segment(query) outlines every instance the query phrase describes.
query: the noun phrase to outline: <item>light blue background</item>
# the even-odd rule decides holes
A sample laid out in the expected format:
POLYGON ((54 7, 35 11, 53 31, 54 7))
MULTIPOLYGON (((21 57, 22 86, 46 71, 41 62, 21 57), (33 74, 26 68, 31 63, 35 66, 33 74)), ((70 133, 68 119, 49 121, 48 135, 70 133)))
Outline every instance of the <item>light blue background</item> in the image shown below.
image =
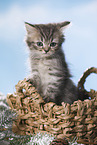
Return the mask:
MULTIPOLYGON (((2 92, 6 95, 8 93, 13 93, 15 90, 15 86, 18 82, 20 80, 24 79, 29 73, 28 74, 27 64, 26 62, 28 54, 26 52, 26 45, 24 41, 24 37, 26 33, 24 25, 24 21, 26 21, 30 23, 40 23, 59 22, 67 20, 72 22, 72 26, 66 30, 65 34, 66 38, 66 40, 64 44, 63 45, 64 52, 66 56, 66 59, 69 65, 69 67, 73 76, 73 80, 76 84, 83 73, 87 68, 93 66, 97 67, 97 0, 26 0, 0 0, 0 92, 2 92)), ((95 75, 91 75, 87 80, 86 84, 86 88, 88 89, 92 88, 97 90, 97 76, 95 75)))

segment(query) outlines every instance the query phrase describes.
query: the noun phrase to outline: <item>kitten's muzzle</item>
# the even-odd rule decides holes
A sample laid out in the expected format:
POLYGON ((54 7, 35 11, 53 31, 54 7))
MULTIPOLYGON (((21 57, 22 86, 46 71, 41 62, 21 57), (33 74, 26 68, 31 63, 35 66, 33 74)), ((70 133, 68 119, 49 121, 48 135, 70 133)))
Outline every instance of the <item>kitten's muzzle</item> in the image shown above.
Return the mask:
POLYGON ((44 49, 44 52, 47 53, 50 49, 51 48, 48 48, 44 49))

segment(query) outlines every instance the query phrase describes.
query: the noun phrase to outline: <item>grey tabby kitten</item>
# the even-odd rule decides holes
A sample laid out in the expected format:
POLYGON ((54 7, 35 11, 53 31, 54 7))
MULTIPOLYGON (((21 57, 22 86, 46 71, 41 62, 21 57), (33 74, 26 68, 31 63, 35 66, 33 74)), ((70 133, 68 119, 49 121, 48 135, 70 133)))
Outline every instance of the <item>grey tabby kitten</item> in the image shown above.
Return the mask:
POLYGON ((36 88, 37 90, 43 98, 45 102, 54 102, 58 105, 60 105, 62 101, 63 102, 72 103, 76 100, 78 99, 77 90, 77 89, 73 83, 70 78, 71 77, 67 64, 65 60, 65 57, 61 47, 63 42, 64 42, 64 38, 63 31, 66 27, 66 26, 70 24, 70 22, 66 21, 65 22, 52 24, 37 24, 33 25, 26 22, 25 23, 26 28, 27 32, 27 37, 26 41, 30 51, 29 55, 30 61, 31 71, 31 75, 28 79, 36 88))

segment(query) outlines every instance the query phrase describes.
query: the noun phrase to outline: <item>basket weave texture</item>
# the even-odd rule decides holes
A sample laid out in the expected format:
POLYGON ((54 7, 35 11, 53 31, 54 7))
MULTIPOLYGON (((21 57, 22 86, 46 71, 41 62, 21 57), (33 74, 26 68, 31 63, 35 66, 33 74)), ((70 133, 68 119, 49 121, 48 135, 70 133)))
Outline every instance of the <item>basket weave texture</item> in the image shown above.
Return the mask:
POLYGON ((36 89, 25 79, 18 82, 19 83, 15 86, 16 90, 17 91, 13 94, 8 94, 7 97, 7 102, 11 108, 12 109, 13 109, 17 112, 18 116, 14 122, 13 123, 13 132, 23 135, 27 134, 31 134, 39 132, 47 132, 51 134, 54 134, 57 138, 61 138, 65 137, 68 139, 73 139, 75 136, 78 137, 78 142, 83 143, 93 144, 97 144, 97 91, 92 90, 88 92, 84 89, 84 85, 86 77, 91 73, 97 73, 97 69, 95 68, 90 68, 85 72, 83 76, 80 80, 78 84, 78 88, 80 92, 85 94, 86 95, 88 94, 91 98, 91 100, 87 99, 83 101, 80 100, 76 101, 72 104, 71 105, 66 103, 62 102, 62 106, 59 106, 52 102, 46 103, 44 101, 41 96, 37 93, 36 89))

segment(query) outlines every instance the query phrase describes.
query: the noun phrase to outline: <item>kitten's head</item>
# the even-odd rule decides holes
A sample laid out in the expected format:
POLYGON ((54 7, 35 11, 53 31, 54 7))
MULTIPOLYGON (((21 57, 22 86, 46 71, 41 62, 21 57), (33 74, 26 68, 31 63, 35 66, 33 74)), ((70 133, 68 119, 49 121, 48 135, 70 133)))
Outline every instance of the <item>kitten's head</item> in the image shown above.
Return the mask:
POLYGON ((66 26, 70 24, 70 22, 69 21, 65 21, 65 22, 54 24, 37 24, 33 25, 26 22, 25 23, 26 28, 27 32, 27 37, 26 41, 30 49, 30 50, 34 50, 33 49, 45 54, 50 54, 50 55, 52 54, 59 49, 60 49, 61 46, 64 40, 63 30, 67 27, 66 26))

